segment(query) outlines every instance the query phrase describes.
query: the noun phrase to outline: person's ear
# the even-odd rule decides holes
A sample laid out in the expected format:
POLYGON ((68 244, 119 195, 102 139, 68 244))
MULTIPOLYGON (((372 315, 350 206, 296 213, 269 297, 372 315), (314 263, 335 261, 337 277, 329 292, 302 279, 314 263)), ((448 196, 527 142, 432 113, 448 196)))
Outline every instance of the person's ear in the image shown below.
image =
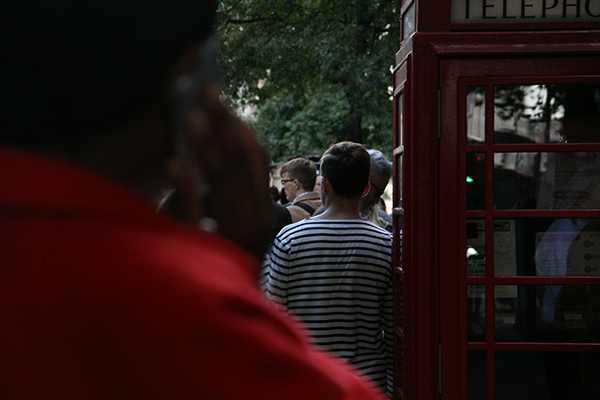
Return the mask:
POLYGON ((362 197, 364 197, 370 192, 371 186, 370 182, 368 182, 366 188, 365 186, 365 190, 363 192, 362 197))
POLYGON ((330 190, 330 185, 327 179, 323 177, 322 176, 321 183, 321 191, 325 193, 328 193, 330 190))

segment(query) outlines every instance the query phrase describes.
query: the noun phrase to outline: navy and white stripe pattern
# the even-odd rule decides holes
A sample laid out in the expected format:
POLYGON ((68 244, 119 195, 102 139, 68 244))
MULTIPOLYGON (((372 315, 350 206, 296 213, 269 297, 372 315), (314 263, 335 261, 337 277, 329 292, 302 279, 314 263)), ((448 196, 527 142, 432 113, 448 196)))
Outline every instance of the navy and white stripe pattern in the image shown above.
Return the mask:
POLYGON ((308 219, 285 227, 277 236, 272 247, 268 269, 267 293, 303 321, 317 344, 338 354, 353 364, 390 395, 392 387, 392 328, 393 324, 392 267, 392 238, 389 232, 367 221, 361 220, 332 220, 308 219))

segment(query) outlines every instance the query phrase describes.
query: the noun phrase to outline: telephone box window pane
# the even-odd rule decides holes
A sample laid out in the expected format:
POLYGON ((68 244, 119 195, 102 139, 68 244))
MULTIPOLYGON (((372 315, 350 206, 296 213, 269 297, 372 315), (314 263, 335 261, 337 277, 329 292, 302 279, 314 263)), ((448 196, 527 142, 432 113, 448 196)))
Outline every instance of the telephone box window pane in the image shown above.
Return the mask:
POLYGON ((600 285, 496 285, 495 289, 494 310, 494 339, 498 342, 544 342, 567 343, 600 343, 600 285))
POLYGON ((534 286, 500 285, 496 285, 494 293, 495 297, 494 301, 495 307, 494 313, 495 329, 495 341, 502 342, 523 341, 527 331, 527 317, 529 316, 525 300, 527 299, 526 290, 535 288, 534 286))
POLYGON ((403 133, 403 94, 402 92, 396 97, 397 99, 397 142, 396 146, 398 147, 403 146, 404 142, 403 133))
POLYGON ((467 222, 466 232, 467 254, 466 253, 467 261, 467 276, 485 276, 485 220, 481 219, 469 219, 467 222))
POLYGON ((535 275, 540 276, 600 276, 600 219, 572 218, 560 218, 553 221, 546 230, 535 233, 535 251, 533 258, 535 265, 535 275))
POLYGON ((600 152, 515 152, 513 153, 494 153, 494 209, 600 209, 600 152))
POLYGON ((598 399, 598 377, 597 372, 600 368, 600 352, 516 352, 500 351, 495 353, 496 400, 525 400, 538 399, 542 400, 567 399, 598 399))
POLYGON ((466 107, 467 115, 467 144, 480 144, 485 142, 485 93, 486 95, 485 86, 468 86, 466 89, 467 103, 466 107))
MULTIPOLYGON (((584 276, 600 276, 600 219, 580 218, 505 218, 494 220, 494 276, 537 276, 541 277, 584 276)), ((485 276, 486 257, 485 236, 485 219, 468 219, 466 223, 466 266, 467 276, 485 276)))
POLYGON ((467 334, 469 342, 484 342, 486 339, 486 331, 485 329, 486 325, 485 302, 485 285, 467 285, 467 334))
POLYGON ((594 83, 584 84, 546 84, 524 85, 499 85, 494 87, 494 143, 595 143, 600 142, 600 84, 594 83))
POLYGON ((476 400, 487 399, 487 372, 486 351, 468 351, 468 400, 476 400))
POLYGON ((466 200, 467 210, 481 210, 485 209, 485 183, 486 179, 485 168, 485 153, 467 153, 466 156, 466 200))
POLYGON ((402 40, 406 39, 415 29, 415 6, 413 2, 405 12, 402 19, 403 23, 403 31, 402 40))
MULTIPOLYGON (((393 191, 394 203, 395 201, 394 207, 403 208, 403 179, 402 181, 403 173, 403 156, 398 156, 396 160, 398 161, 395 163, 396 173, 395 178, 396 180, 393 186, 394 193, 393 191)), ((387 186, 390 187, 390 185, 387 186)))

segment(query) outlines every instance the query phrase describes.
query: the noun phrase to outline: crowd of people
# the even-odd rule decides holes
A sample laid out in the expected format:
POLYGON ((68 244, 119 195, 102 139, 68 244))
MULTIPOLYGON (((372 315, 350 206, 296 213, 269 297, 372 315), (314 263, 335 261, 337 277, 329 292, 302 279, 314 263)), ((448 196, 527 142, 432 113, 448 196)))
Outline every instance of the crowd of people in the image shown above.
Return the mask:
POLYGON ((315 399, 381 399, 391 394, 391 233, 367 220, 391 175, 391 168, 380 171, 371 166, 378 158, 357 143, 336 143, 322 156, 319 192, 315 192, 316 168, 301 160, 292 160, 281 173, 290 205, 283 209, 291 218, 276 234, 273 230, 274 202, 270 195, 266 157, 251 131, 221 102, 219 86, 213 81, 215 64, 212 36, 218 2, 182 0, 88 1, 84 2, 9 1, 4 8, 1 70, 0 203, 3 225, 0 252, 0 355, 0 397, 8 399, 41 398, 94 398, 315 399), (273 301, 268 301, 256 280, 267 253, 267 292, 273 301), (323 212, 307 220, 322 204, 323 212))
MULTIPOLYGON (((372 168, 374 158, 360 143, 342 142, 333 145, 324 153, 320 165, 321 177, 319 197, 322 211, 314 216, 286 226, 276 236, 265 266, 267 294, 306 326, 316 344, 336 353, 354 365, 391 396, 393 391, 393 348, 392 237, 388 231, 366 220, 361 213, 361 208, 376 211, 370 206, 373 201, 378 208, 376 196, 368 196, 374 190, 372 168), (362 207, 363 202, 368 202, 369 207, 362 207)), ((314 186, 315 178, 314 167, 308 167, 310 161, 295 159, 283 166, 282 182, 294 190, 295 199, 288 208, 294 207, 303 198, 310 198, 318 193, 303 191, 303 184, 297 184, 298 170, 291 172, 288 165, 304 165, 303 173, 313 172, 307 182, 314 186)))

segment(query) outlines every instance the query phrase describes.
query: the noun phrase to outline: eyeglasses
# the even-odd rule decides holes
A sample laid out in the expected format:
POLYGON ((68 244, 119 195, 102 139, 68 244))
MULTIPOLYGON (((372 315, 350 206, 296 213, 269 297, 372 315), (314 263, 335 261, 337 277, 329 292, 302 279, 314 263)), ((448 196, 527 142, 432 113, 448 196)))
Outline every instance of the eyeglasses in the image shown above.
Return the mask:
POLYGON ((295 181, 295 179, 281 179, 281 181, 280 181, 282 186, 286 186, 284 185, 288 182, 295 181))
POLYGON ((377 197, 381 197, 383 194, 385 192, 371 181, 369 179, 369 182, 371 185, 373 187, 378 191, 377 196, 377 197))

